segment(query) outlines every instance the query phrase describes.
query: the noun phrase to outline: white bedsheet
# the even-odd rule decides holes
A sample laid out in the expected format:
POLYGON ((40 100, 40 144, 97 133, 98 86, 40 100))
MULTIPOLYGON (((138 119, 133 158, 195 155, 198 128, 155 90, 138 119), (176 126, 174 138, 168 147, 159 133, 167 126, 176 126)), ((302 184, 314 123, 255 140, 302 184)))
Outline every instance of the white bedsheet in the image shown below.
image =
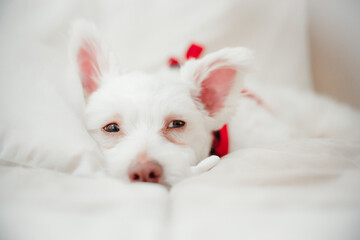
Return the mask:
POLYGON ((111 1, 74 1, 70 0, 0 2, 0 11, 0 239, 10 240, 103 239, 205 240, 218 239, 325 239, 360 240, 360 144, 358 124, 359 114, 350 109, 333 104, 330 100, 313 98, 322 103, 315 107, 315 101, 300 96, 279 101, 272 94, 276 86, 259 92, 285 122, 271 121, 276 125, 269 125, 260 118, 246 118, 242 124, 253 124, 257 131, 241 132, 248 140, 239 143, 244 148, 227 156, 212 170, 204 174, 184 180, 170 189, 151 184, 130 184, 106 177, 102 171, 101 154, 83 126, 82 112, 83 104, 80 84, 71 74, 67 65, 67 30, 73 19, 84 18, 96 23, 125 70, 142 69, 151 70, 164 65, 169 55, 182 56, 189 43, 195 41, 204 44, 209 52, 224 47, 242 45, 254 49, 257 56, 255 75, 248 80, 257 79, 258 84, 281 85, 311 91, 312 82, 309 67, 306 28, 305 1, 291 0, 261 1, 244 0, 210 1, 111 1), (320 137, 303 137, 291 140, 278 138, 273 143, 270 138, 258 138, 271 135, 291 122, 320 137), (297 116, 290 116, 288 110, 296 107, 302 119, 310 119, 314 124, 303 124, 297 116), (285 101, 287 106, 281 111, 285 101))
POLYGON ((98 179, 81 178, 41 169, 26 169, 6 167, 1 167, 1 233, 8 239, 137 239, 327 239, 358 239, 360 235, 360 173, 359 169, 360 149, 359 145, 333 140, 301 140, 264 148, 249 148, 227 156, 211 171, 202 175, 188 179, 175 186, 169 191, 163 187, 150 184, 125 184, 113 179, 102 178, 98 179))

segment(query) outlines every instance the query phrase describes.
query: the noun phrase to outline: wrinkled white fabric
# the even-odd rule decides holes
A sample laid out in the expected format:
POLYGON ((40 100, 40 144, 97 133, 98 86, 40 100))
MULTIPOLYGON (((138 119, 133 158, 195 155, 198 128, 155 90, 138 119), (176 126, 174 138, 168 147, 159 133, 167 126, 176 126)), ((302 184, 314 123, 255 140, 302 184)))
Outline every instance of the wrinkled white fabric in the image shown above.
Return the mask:
MULTIPOLYGON (((0 176, 0 239, 22 240, 75 239, 157 239, 360 239, 360 203, 359 142, 346 130, 340 139, 302 139, 291 141, 278 139, 275 144, 258 144, 251 139, 243 144, 244 149, 225 158, 209 172, 187 179, 169 190, 159 186, 145 184, 131 185, 104 176, 101 153, 83 126, 83 101, 80 83, 71 73, 67 58, 68 28, 73 20, 81 18, 94 22, 99 28, 124 70, 152 70, 163 67, 170 56, 181 57, 191 42, 203 44, 208 52, 231 46, 247 46, 256 52, 254 74, 248 79, 258 79, 259 84, 290 86, 311 91, 312 87, 307 45, 305 1, 291 0, 263 1, 259 0, 193 1, 118 1, 110 0, 74 1, 68 0, 46 1, 4 1, 0 3, 0 176)), ((348 117, 346 110, 334 110, 329 118, 348 117)), ((258 127, 270 136, 272 129, 257 119, 258 127)), ((320 115, 322 109, 317 108, 309 117, 320 115)), ((328 99, 323 101, 322 107, 326 108, 328 99)), ((271 94, 264 95, 271 101, 271 94)))

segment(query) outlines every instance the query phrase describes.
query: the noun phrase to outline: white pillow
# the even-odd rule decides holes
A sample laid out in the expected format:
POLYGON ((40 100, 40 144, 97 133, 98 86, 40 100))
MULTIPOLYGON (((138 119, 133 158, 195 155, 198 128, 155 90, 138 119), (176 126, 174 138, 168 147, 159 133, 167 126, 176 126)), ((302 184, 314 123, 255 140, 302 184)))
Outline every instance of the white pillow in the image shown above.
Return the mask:
POLYGON ((14 42, 6 46, 2 40, 2 46, 5 50, 1 56, 0 65, 4 67, 0 73, 1 85, 0 89, 1 123, 0 128, 1 146, 0 159, 6 163, 14 163, 30 167, 43 167, 71 173, 84 174, 93 174, 101 170, 101 154, 96 145, 89 136, 82 122, 81 115, 81 90, 78 82, 71 83, 64 73, 63 65, 59 60, 58 56, 54 56, 53 51, 33 42, 25 44, 21 41, 14 42))

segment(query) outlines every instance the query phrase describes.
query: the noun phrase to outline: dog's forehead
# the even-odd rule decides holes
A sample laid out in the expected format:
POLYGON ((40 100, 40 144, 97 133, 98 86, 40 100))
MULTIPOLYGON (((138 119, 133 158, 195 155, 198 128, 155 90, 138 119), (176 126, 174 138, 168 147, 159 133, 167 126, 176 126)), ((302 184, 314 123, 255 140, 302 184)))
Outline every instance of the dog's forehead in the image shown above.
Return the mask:
POLYGON ((112 80, 108 81, 104 87, 108 91, 112 92, 116 92, 116 95, 140 97, 140 96, 147 97, 157 97, 153 94, 173 95, 175 92, 180 94, 184 91, 188 92, 188 85, 183 81, 181 81, 178 74, 168 74, 162 73, 156 74, 134 73, 124 75, 112 80))
POLYGON ((161 118, 171 115, 187 115, 195 109, 195 105, 191 97, 189 85, 180 79, 178 75, 174 74, 156 74, 133 73, 110 79, 105 79, 104 84, 92 95, 88 105, 88 111, 93 112, 103 112, 106 116, 117 114, 126 117, 136 115, 139 117, 145 114, 154 114, 161 118))

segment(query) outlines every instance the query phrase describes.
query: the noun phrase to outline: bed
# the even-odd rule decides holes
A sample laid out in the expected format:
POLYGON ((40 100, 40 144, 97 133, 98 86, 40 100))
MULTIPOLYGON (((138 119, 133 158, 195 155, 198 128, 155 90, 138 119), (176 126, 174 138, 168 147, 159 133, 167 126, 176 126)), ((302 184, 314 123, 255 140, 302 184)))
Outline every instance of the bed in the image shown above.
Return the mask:
MULTIPOLYGON (((360 239, 360 135, 358 125, 359 111, 314 93, 308 40, 306 2, 293 0, 259 1, 162 1, 157 0, 137 2, 131 1, 44 1, 31 1, 0 2, 0 67, 0 239, 12 240, 87 239, 165 239, 169 240, 214 239, 360 239), (83 111, 84 105, 80 83, 74 79, 67 55, 68 31, 70 23, 79 18, 90 20, 97 25, 120 61, 125 71, 141 69, 151 71, 166 66, 169 56, 183 57, 187 47, 194 42, 204 44, 208 53, 227 46, 247 46, 256 52, 255 71, 247 80, 249 85, 290 124, 297 120, 297 116, 288 116, 289 111, 283 106, 291 94, 290 108, 298 107, 300 114, 315 124, 303 125, 305 130, 323 132, 316 137, 301 137, 260 141, 256 131, 245 134, 242 149, 223 157, 218 165, 208 172, 184 180, 171 188, 145 183, 131 184, 106 176, 101 160, 101 152, 84 127, 83 111)), ((261 119, 254 126, 270 136, 275 127, 263 125, 261 119)), ((275 121, 277 127, 282 128, 286 122, 275 121)), ((245 118, 250 124, 255 122, 249 118, 245 118)))

